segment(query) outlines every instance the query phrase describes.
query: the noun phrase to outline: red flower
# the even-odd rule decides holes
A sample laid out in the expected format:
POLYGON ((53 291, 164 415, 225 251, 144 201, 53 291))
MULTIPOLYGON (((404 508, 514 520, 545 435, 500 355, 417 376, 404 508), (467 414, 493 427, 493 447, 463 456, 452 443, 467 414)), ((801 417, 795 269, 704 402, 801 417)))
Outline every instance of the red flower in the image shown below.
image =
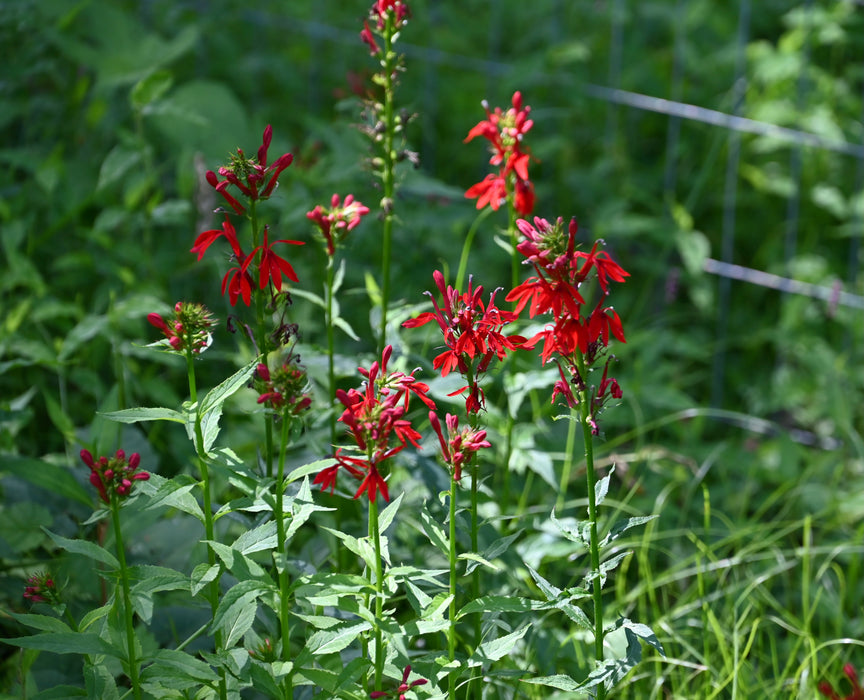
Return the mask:
POLYGON ((138 470, 140 462, 140 454, 134 453, 127 459, 124 450, 117 450, 115 456, 110 458, 102 456, 97 461, 87 449, 81 449, 80 456, 83 462, 91 469, 90 482, 96 488, 101 500, 106 503, 110 503, 112 494, 124 499, 130 494, 134 481, 147 480, 151 477, 148 472, 138 470))
POLYGON ((292 354, 288 356, 282 364, 271 372, 268 366, 262 363, 258 364, 253 381, 253 386, 259 393, 257 403, 266 405, 284 418, 300 415, 311 406, 311 396, 307 393, 308 383, 306 372, 298 365, 298 356, 292 354))
POLYGON ((55 605, 60 603, 60 598, 54 581, 47 573, 37 573, 30 576, 27 580, 27 585, 24 590, 23 597, 33 603, 49 603, 55 605))
POLYGON ((823 682, 819 684, 818 689, 820 693, 831 700, 864 700, 864 688, 860 685, 858 677, 854 667, 850 663, 843 666, 843 672, 849 680, 852 688, 852 693, 846 696, 840 696, 829 683, 823 682))
POLYGON ((369 213, 370 209, 357 200, 350 194, 346 196, 344 203, 340 203, 340 197, 335 193, 331 199, 331 205, 329 210, 318 205, 305 216, 317 224, 325 240, 328 256, 334 256, 337 242, 342 241, 348 233, 359 225, 362 217, 369 213), (333 231, 334 227, 336 231, 335 236, 333 231))
POLYGON ((471 375, 471 384, 454 393, 463 393, 467 388, 466 409, 470 412, 479 411, 483 404, 483 394, 479 387, 479 378, 488 368, 493 359, 503 360, 507 352, 523 347, 524 338, 517 335, 506 336, 501 332, 504 326, 515 320, 517 314, 497 309, 494 300, 496 292, 491 293, 488 304, 481 301, 482 285, 474 289, 471 279, 466 293, 461 293, 445 283, 441 271, 434 271, 433 278, 443 298, 443 308, 439 306, 436 298, 427 292, 432 299, 435 312, 425 312, 403 323, 404 327, 412 328, 424 325, 433 320, 437 322, 442 332, 447 349, 433 360, 433 367, 440 370, 443 377, 456 368, 463 376, 471 375))
POLYGON ((369 46, 370 50, 370 55, 376 56, 380 51, 373 34, 369 26, 368 21, 364 21, 364 28, 360 34, 361 40, 369 46))
POLYGON ((236 305, 237 299, 241 296, 246 306, 251 306, 251 298, 253 281, 247 270, 253 259, 253 256, 248 256, 241 264, 230 269, 228 271, 223 279, 221 291, 224 296, 227 289, 231 306, 236 305))
POLYGON ((405 692, 412 688, 426 684, 428 681, 422 678, 412 681, 409 685, 408 680, 411 670, 411 666, 407 665, 404 670, 401 684, 396 689, 389 691, 374 691, 370 693, 369 697, 373 699, 391 697, 398 697, 398 700, 405 700, 405 692))
POLYGON ((464 142, 479 136, 489 140, 491 153, 490 164, 498 167, 497 173, 487 175, 484 180, 468 189, 465 194, 466 198, 478 198, 476 206, 479 210, 488 204, 496 211, 500 206, 501 202, 512 196, 514 209, 519 213, 526 216, 533 210, 535 198, 533 185, 529 179, 528 167, 531 157, 522 144, 523 136, 533 127, 533 120, 529 119, 530 107, 523 107, 521 93, 517 91, 512 97, 512 107, 505 112, 498 108, 492 113, 484 100, 483 105, 488 118, 480 122, 470 130, 464 142))
POLYGON ((492 447, 486 439, 486 430, 474 430, 469 427, 463 428, 460 432, 458 417, 448 413, 445 418, 449 436, 449 440, 444 439, 439 418, 434 411, 429 411, 429 420, 439 439, 444 461, 454 469, 454 480, 458 482, 461 478, 462 468, 472 458, 473 454, 483 448, 492 447))
POLYGON ((340 447, 335 453, 336 465, 325 468, 317 475, 313 483, 320 484, 322 488, 334 490, 339 469, 343 468, 356 478, 362 481, 354 496, 355 500, 365 493, 374 501, 379 490, 385 500, 389 500, 387 484, 379 468, 409 443, 417 447, 422 437, 405 417, 411 395, 416 396, 428 406, 434 407, 434 402, 426 396, 428 386, 401 372, 387 373, 387 365, 392 353, 392 346, 387 346, 383 351, 380 363, 376 360, 369 369, 359 368, 360 373, 367 379, 363 391, 338 389, 335 396, 346 407, 339 419, 347 428, 359 450, 357 454, 348 454, 340 447))
POLYGON ((259 265, 259 286, 263 290, 270 280, 277 291, 281 291, 283 272, 293 283, 299 281, 293 268, 288 261, 275 254, 272 249, 272 245, 279 243, 298 245, 303 245, 303 242, 283 239, 275 241, 271 244, 268 243, 268 227, 264 226, 263 244, 253 250, 249 257, 251 259, 259 250, 261 254, 259 265))
POLYGON ((205 231, 198 235, 193 246, 189 252, 198 253, 198 261, 200 261, 207 250, 214 241, 223 236, 228 240, 236 257, 239 259, 243 258, 243 254, 238 242, 236 232, 230 220, 226 217, 223 223, 222 229, 217 229, 205 231))
POLYGON ((289 153, 284 154, 268 166, 268 152, 272 139, 272 127, 268 124, 263 133, 262 144, 259 148, 255 159, 247 159, 241 149, 237 149, 237 156, 232 156, 229 165, 220 167, 217 173, 224 178, 221 182, 214 171, 207 171, 206 176, 207 182, 216 189, 238 214, 244 214, 245 208, 228 190, 229 185, 234 185, 250 202, 269 198, 277 185, 279 176, 293 162, 293 155, 289 153))

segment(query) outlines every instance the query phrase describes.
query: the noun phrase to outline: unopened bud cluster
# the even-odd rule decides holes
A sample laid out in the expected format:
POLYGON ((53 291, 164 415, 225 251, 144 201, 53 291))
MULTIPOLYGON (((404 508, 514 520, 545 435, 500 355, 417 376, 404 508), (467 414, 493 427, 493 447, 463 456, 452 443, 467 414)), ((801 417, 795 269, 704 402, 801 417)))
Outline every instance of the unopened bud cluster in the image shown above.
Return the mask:
POLYGON ((113 457, 100 456, 97 461, 87 449, 82 449, 80 455, 83 462, 91 469, 90 482, 96 489, 103 503, 111 503, 111 493, 122 499, 130 495, 133 486, 136 481, 148 480, 150 476, 149 472, 137 470, 140 464, 140 454, 134 453, 127 458, 124 450, 118 450, 113 457))
POLYGON ((167 320, 157 313, 150 313, 147 317, 148 321, 162 332, 171 348, 178 352, 184 352, 189 348, 193 354, 200 354, 210 345, 210 330, 215 324, 215 320, 209 310, 204 305, 186 302, 176 302, 174 309, 174 319, 167 320))
POLYGON ((254 388, 258 391, 259 395, 257 402, 272 409, 284 417, 299 415, 311 406, 311 398, 307 392, 308 382, 305 371, 297 364, 296 357, 292 355, 280 366, 272 370, 264 363, 258 363, 253 381, 254 388))
POLYGON ((27 585, 24 590, 23 597, 33 603, 43 603, 56 604, 60 602, 59 595, 54 580, 45 572, 32 575, 27 579, 27 585))

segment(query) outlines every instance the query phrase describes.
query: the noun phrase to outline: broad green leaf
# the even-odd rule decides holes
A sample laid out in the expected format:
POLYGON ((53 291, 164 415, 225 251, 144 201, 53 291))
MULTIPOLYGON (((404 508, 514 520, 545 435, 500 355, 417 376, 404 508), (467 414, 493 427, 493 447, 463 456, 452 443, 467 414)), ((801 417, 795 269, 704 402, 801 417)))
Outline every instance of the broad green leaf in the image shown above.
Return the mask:
POLYGON ((132 603, 135 610, 147 625, 151 622, 153 610, 153 593, 169 590, 188 590, 190 584, 189 577, 178 571, 168 568, 148 565, 130 567, 131 580, 138 581, 131 587, 132 603))
POLYGON ((137 407, 115 411, 98 413, 101 416, 112 421, 129 424, 133 423, 157 420, 166 420, 185 424, 186 420, 183 414, 173 409, 161 407, 137 407))
POLYGON ((69 469, 51 463, 36 459, 11 455, 1 455, 0 460, 0 473, 5 472, 26 480, 34 485, 68 499, 73 500, 88 506, 92 506, 94 496, 78 482, 69 469))
POLYGON ((101 700, 119 700, 119 692, 114 677, 104 665, 100 665, 86 664, 84 668, 85 687, 87 688, 87 696, 90 698, 98 698, 101 700))
POLYGON ((107 604, 94 609, 89 610, 81 619, 79 626, 79 631, 84 632, 95 622, 102 619, 110 613, 113 606, 112 602, 107 603, 107 604))
POLYGON ((191 491, 198 486, 198 482, 187 475, 179 475, 171 479, 166 479, 157 474, 152 474, 148 482, 157 489, 151 496, 146 507, 147 510, 163 507, 176 509, 191 515, 203 523, 205 518, 203 511, 191 491))
POLYGON ((380 513, 378 521, 379 525, 379 532, 383 535, 392 522, 398 510, 404 495, 404 491, 394 500, 380 513))
POLYGON ((2 517, 0 517, 0 536, 14 552, 20 553, 35 549, 47 539, 41 529, 46 528, 53 522, 53 515, 50 510, 31 501, 22 501, 2 508, 2 517))
POLYGON ((471 552, 466 552, 461 554, 456 557, 460 560, 468 560, 469 562, 470 570, 466 570, 466 573, 470 573, 478 565, 482 565, 494 571, 499 571, 499 568, 481 556, 471 552), (473 562, 474 566, 470 566, 473 562))
POLYGON ((232 548, 243 554, 248 554, 269 549, 274 549, 277 543, 276 522, 271 520, 250 530, 246 531, 238 537, 236 541, 232 544, 232 548))
POLYGON ((258 359, 256 358, 208 392, 201 403, 201 414, 205 415, 210 412, 221 408, 225 401, 237 391, 246 385, 249 378, 253 373, 258 363, 258 359))
POLYGON ((172 649, 159 649, 145 662, 152 662, 152 665, 147 666, 142 673, 142 683, 151 680, 159 681, 167 677, 189 681, 189 685, 184 687, 192 687, 196 685, 214 683, 218 681, 219 675, 209 665, 197 658, 185 652, 172 649))
POLYGON ((313 499, 308 478, 305 478, 291 504, 292 517, 286 530, 286 542, 292 538, 303 524, 307 522, 312 513, 320 511, 328 511, 333 509, 316 504, 313 499))
POLYGON ((317 631, 306 641, 306 647, 314 654, 320 655, 339 652, 348 646, 362 633, 373 627, 369 622, 343 624, 334 629, 317 631))
MULTIPOLYGON (((530 684, 548 686, 560 690, 570 692, 578 692, 581 688, 581 684, 569 676, 561 674, 531 678, 522 678, 521 682, 530 684)), ((587 691, 583 694, 587 696, 587 691)))
POLYGON ((68 360, 71 355, 82 345, 103 331, 107 324, 107 317, 103 315, 89 315, 84 318, 66 334, 61 348, 57 358, 61 362, 68 360))
POLYGON ((31 636, 14 639, 0 639, 3 642, 9 645, 61 654, 82 654, 105 655, 121 658, 125 658, 125 651, 115 648, 98 635, 91 633, 61 632, 48 632, 31 636))
POLYGON ((207 585, 218 578, 221 568, 217 563, 211 566, 206 563, 200 563, 194 568, 190 578, 190 591, 192 596, 195 596, 207 585))
POLYGON ((254 621, 258 606, 257 598, 270 590, 257 581, 247 579, 235 585, 222 596, 212 622, 212 631, 222 631, 224 638, 224 644, 226 648, 232 647, 251 627, 254 621))
POLYGON ((525 612, 549 609, 552 604, 520 597, 490 595, 481 597, 466 604, 457 614, 457 619, 473 613, 525 612))
MULTIPOLYGON (((86 690, 82 688, 65 685, 60 685, 29 696, 29 700, 68 700, 79 697, 86 698, 92 698, 93 696, 88 695, 86 690)), ((18 700, 12 696, 0 696, 4 700, 18 700)))
POLYGON ((661 655, 665 656, 665 652, 661 644, 652 629, 648 626, 644 624, 631 621, 630 619, 624 618, 620 623, 619 627, 623 627, 629 638, 631 635, 643 640, 658 650, 661 655))
POLYGON ((566 518, 560 521, 556 516, 554 510, 550 513, 550 520, 563 535, 569 540, 586 547, 590 547, 590 521, 584 521, 573 518, 566 518))
POLYGON ((598 480, 595 486, 595 504, 599 506, 605 499, 608 493, 612 474, 614 473, 614 464, 605 476, 598 480))
POLYGON ((318 460, 296 468, 289 473, 286 478, 286 483, 290 483, 297 480, 313 474, 318 474, 323 470, 336 464, 335 460, 331 458, 318 460))
POLYGON ((56 545, 68 552, 76 554, 80 554, 105 564, 112 568, 119 569, 119 563, 115 557, 105 549, 89 541, 68 539, 53 533, 48 530, 43 528, 44 530, 56 545))
POLYGON ((526 625, 521 628, 500 638, 482 643, 478 650, 478 655, 481 660, 491 660, 496 661, 511 653, 514 647, 524 636, 530 627, 530 625, 526 625))
POLYGON ((12 611, 6 611, 5 613, 19 622, 27 626, 38 630, 50 632, 72 632, 71 628, 61 620, 57 618, 45 615, 16 613, 12 611))
POLYGON ((424 531, 431 543, 439 549, 444 555, 449 556, 449 541, 442 528, 431 516, 425 504, 421 507, 420 516, 424 531))

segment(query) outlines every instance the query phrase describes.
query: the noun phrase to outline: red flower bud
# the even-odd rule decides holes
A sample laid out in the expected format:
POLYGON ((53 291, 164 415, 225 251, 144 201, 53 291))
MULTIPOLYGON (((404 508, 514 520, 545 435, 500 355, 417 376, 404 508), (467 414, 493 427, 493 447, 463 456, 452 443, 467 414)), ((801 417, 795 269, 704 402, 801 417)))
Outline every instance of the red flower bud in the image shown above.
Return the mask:
POLYGON ((93 469, 95 465, 94 459, 91 453, 85 449, 80 450, 80 456, 83 462, 89 467, 93 469))

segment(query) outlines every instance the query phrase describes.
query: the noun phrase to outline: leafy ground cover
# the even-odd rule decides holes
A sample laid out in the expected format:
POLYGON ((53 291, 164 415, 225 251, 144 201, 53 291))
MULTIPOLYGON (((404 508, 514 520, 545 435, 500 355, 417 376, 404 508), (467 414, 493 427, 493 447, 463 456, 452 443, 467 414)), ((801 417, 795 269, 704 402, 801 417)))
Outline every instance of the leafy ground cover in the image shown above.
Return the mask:
POLYGON ((861 160, 842 145, 861 144, 861 15, 854 3, 759 3, 742 33, 740 13, 708 2, 582 3, 536 5, 468 3, 457 9, 419 1, 401 3, 262 3, 253 10, 239 4, 127 3, 21 2, 0 7, 2 44, 19 47, 5 70, 0 218, 4 261, 0 374, 0 540, 4 697, 633 697, 831 697, 859 697, 855 669, 864 669, 864 461, 860 309, 834 302, 715 280, 703 271, 735 232, 732 262, 829 288, 845 278, 860 299, 861 160), (817 135, 818 147, 763 134, 745 135, 592 97, 592 86, 610 84, 630 94, 663 95, 817 135), (736 65, 746 61, 746 100, 736 104, 736 65))

